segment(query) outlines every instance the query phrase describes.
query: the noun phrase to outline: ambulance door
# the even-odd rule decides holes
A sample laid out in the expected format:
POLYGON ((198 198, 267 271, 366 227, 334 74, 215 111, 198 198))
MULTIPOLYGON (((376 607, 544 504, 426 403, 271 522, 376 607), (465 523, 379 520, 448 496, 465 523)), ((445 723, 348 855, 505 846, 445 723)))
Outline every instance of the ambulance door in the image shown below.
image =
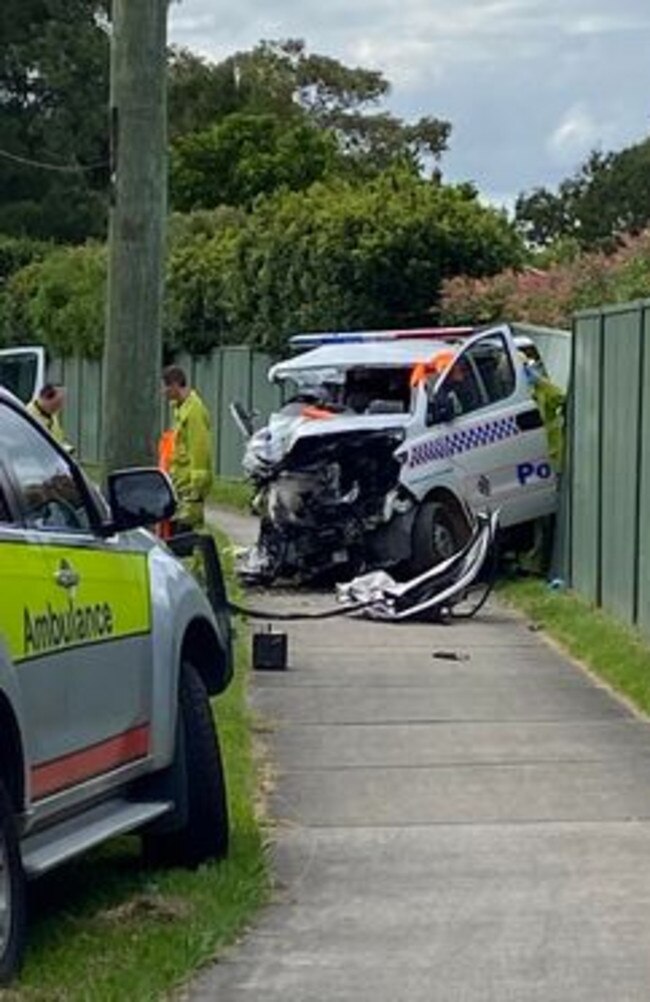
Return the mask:
MULTIPOLYGON (((47 571, 43 550, 33 536, 20 521, 12 494, 9 490, 4 464, 0 458, 0 663, 4 674, 3 685, 12 695, 12 702, 18 707, 23 725, 28 763, 39 760, 47 761, 55 758, 67 740, 67 689, 63 673, 45 657, 33 658, 25 642, 25 621, 29 609, 46 601, 47 571)), ((4 408, 0 404, 0 446, 5 443, 4 408)))
POLYGON ((26 713, 35 717, 31 733, 55 732, 54 748, 40 749, 32 771, 32 795, 35 799, 52 795, 147 757, 149 747, 152 682, 151 612, 146 554, 130 550, 128 538, 105 540, 95 532, 97 512, 75 465, 23 414, 4 405, 2 451, 19 508, 21 521, 35 553, 40 550, 44 573, 24 601, 20 652, 26 713))

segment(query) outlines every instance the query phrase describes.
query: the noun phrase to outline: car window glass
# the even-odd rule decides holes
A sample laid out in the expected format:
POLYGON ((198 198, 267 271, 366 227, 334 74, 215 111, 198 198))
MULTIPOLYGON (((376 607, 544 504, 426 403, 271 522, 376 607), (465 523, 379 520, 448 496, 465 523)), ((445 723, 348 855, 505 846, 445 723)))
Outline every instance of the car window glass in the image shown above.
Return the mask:
POLYGON ((471 412, 482 406, 485 402, 474 371, 465 352, 456 360, 446 376, 442 388, 442 392, 448 394, 451 400, 456 416, 460 416, 471 412))
POLYGON ((84 496, 77 483, 66 459, 56 451, 40 432, 23 417, 8 407, 0 407, 0 451, 9 473, 13 474, 25 522, 31 528, 48 531, 89 531, 90 519, 84 496))
POLYGON ((515 374, 508 348, 504 339, 499 336, 492 336, 476 343, 469 348, 467 353, 475 365, 484 388, 488 401, 492 403, 510 396, 515 391, 515 374))
POLYGON ((410 370, 406 368, 394 368, 383 367, 377 368, 352 369, 347 373, 343 395, 343 403, 349 409, 359 413, 403 413, 409 410, 411 396, 410 381, 410 370))
POLYGON ((0 484, 0 523, 9 523, 13 521, 9 507, 2 487, 0 484))

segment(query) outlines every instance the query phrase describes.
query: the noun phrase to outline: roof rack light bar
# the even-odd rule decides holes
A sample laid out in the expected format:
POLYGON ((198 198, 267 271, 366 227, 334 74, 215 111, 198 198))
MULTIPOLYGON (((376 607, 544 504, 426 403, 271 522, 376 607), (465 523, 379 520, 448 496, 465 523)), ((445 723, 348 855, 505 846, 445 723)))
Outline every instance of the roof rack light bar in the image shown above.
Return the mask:
POLYGON ((414 340, 419 339, 442 340, 469 336, 474 333, 475 328, 468 326, 453 327, 442 327, 365 331, 333 332, 322 332, 304 333, 292 336, 289 340, 291 345, 295 347, 312 347, 330 344, 342 344, 385 341, 414 340))

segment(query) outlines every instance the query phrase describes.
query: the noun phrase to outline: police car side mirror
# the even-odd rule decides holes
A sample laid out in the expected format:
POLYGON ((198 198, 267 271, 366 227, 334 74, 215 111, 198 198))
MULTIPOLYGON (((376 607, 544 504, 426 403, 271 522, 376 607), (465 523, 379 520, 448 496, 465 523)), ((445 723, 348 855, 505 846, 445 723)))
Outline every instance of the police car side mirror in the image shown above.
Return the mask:
POLYGON ((172 486, 167 475, 158 470, 142 468, 119 471, 109 474, 107 481, 108 500, 111 511, 111 523, 105 527, 107 534, 143 526, 148 526, 172 518, 176 508, 176 502, 172 486))
POLYGON ((427 416, 427 423, 431 424, 446 423, 452 421, 456 416, 456 408, 451 395, 443 389, 436 394, 428 403, 427 416))

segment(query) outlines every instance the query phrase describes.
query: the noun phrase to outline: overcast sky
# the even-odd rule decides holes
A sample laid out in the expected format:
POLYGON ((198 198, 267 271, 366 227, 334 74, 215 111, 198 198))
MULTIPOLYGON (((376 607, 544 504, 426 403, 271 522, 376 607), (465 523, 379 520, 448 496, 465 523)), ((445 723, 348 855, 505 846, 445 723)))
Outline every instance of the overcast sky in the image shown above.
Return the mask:
POLYGON ((170 8, 170 41, 218 60, 238 50, 249 49, 261 39, 304 38, 313 52, 335 57, 348 65, 380 69, 393 86, 385 107, 406 120, 429 114, 452 122, 450 149, 441 162, 446 180, 473 180, 485 197, 498 204, 509 204, 520 191, 542 185, 551 186, 574 172, 593 148, 619 149, 650 135, 650 3, 646 0, 290 0, 182 0, 170 8))

